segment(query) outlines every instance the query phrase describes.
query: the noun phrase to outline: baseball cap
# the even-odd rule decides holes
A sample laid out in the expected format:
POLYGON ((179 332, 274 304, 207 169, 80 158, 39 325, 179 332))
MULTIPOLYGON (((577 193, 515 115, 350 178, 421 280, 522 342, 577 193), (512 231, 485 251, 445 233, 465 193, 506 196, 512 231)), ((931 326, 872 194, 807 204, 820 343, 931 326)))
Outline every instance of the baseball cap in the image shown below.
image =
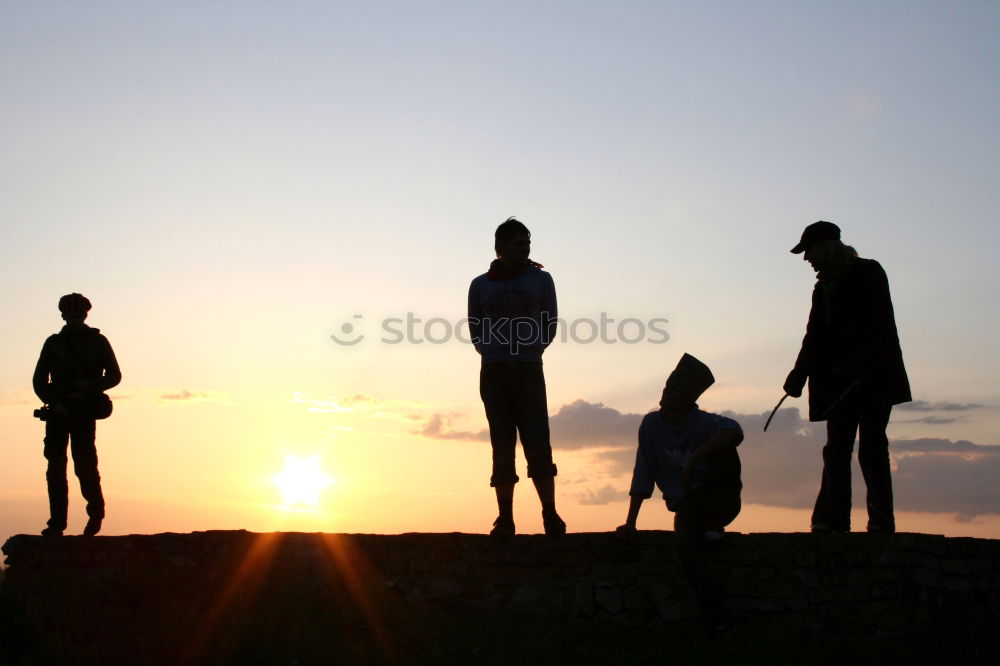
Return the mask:
POLYGON ((821 220, 811 224, 806 227, 803 232, 799 243, 791 249, 791 253, 799 254, 805 251, 809 244, 817 242, 832 240, 839 240, 841 237, 841 232, 838 226, 830 222, 821 220))

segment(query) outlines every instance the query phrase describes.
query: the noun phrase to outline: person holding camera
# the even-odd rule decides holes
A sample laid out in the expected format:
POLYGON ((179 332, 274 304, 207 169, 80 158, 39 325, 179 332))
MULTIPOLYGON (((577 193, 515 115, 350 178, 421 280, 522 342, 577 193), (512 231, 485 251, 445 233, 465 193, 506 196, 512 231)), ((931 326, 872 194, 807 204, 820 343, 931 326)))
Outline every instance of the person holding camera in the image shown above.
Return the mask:
POLYGON ((113 349, 104 335, 84 323, 92 306, 89 300, 81 294, 73 293, 60 298, 58 307, 66 324, 59 333, 49 336, 44 344, 33 375, 33 389, 45 406, 35 412, 35 416, 45 422, 44 455, 47 461, 46 477, 51 517, 41 535, 60 537, 67 526, 68 493, 67 470, 67 448, 71 450, 74 466, 87 507, 88 520, 83 533, 89 536, 99 533, 105 513, 105 503, 101 486, 95 442, 96 421, 111 414, 111 402, 104 392, 120 383, 121 374, 113 349))

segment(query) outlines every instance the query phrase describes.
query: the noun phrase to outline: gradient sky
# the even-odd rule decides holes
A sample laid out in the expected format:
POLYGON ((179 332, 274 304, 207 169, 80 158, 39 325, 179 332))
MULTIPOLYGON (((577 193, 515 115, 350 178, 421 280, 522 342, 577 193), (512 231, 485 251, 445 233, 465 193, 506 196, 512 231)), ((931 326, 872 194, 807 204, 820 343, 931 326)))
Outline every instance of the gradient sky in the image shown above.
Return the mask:
MULTIPOLYGON (((764 437, 761 415, 774 407, 804 331, 814 273, 788 250, 812 220, 833 220, 862 255, 880 260, 888 274, 916 404, 895 411, 891 422, 900 530, 1000 538, 1000 388, 995 225, 1000 187, 1000 6, 995 2, 906 2, 170 2, 0 2, 0 292, 6 316, 0 362, 0 536, 40 530, 46 517, 41 424, 32 418, 31 372, 45 336, 59 329, 58 296, 78 290, 95 302, 89 322, 110 337, 124 371, 113 418, 98 425, 98 447, 109 506, 105 534, 241 528, 367 532, 486 531, 495 515, 475 352, 463 342, 383 344, 380 321, 412 312, 422 337, 429 318, 462 319, 470 280, 488 268, 496 224, 515 214, 533 231, 533 255, 554 277, 563 319, 668 319, 666 344, 557 341, 545 355, 560 508, 572 531, 608 530, 623 522, 637 421, 657 400, 664 378, 685 350, 708 362, 718 379, 701 406, 732 413, 744 424, 745 510, 734 530, 801 531, 818 484, 823 430, 802 421, 793 400, 764 437), (333 482, 316 507, 285 507, 272 481, 288 455, 318 457, 333 482), (366 338, 353 347, 338 346, 329 338, 347 323, 366 338)), ((515 500, 519 530, 540 530, 537 501, 524 485, 515 500)), ((643 509, 639 527, 669 528, 667 511, 656 501, 643 509)), ((70 533, 83 528, 83 504, 71 478, 70 533)))

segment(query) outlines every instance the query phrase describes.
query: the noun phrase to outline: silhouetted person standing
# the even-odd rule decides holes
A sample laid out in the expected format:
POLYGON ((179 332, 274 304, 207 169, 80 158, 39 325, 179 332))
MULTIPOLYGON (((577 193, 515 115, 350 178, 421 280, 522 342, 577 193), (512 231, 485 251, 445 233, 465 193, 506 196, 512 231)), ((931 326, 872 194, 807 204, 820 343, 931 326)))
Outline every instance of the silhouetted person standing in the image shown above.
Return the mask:
POLYGON ((851 460, 855 437, 859 434, 858 459, 867 486, 868 532, 895 532, 893 498, 886 431, 892 406, 912 400, 896 328, 887 277, 879 262, 858 257, 855 250, 841 242, 840 229, 833 223, 820 221, 807 226, 792 253, 803 255, 817 273, 806 333, 797 359, 783 386, 786 394, 799 398, 808 378, 810 421, 827 421, 827 441, 823 449, 824 466, 821 485, 812 517, 812 532, 850 531, 851 489, 851 460))
POLYGON ((630 491, 630 503, 626 522, 615 531, 626 537, 636 533, 636 523, 643 501, 651 497, 654 485, 660 489, 668 509, 674 513, 674 528, 681 564, 694 587, 697 599, 708 622, 714 629, 725 629, 730 626, 721 591, 708 572, 704 561, 703 550, 706 540, 722 539, 724 528, 735 519, 741 508, 741 465, 736 448, 743 439, 742 429, 735 420, 700 410, 696 402, 700 396, 715 380, 709 368, 695 357, 685 353, 668 378, 660 399, 660 410, 646 415, 640 426, 636 459, 630 491))
POLYGON ((542 354, 554 337, 557 317, 556 294, 552 278, 540 265, 530 260, 530 231, 513 216, 500 225, 495 232, 496 258, 487 272, 472 281, 468 298, 470 330, 475 348, 481 356, 480 391, 489 424, 493 463, 490 485, 495 488, 499 512, 490 535, 507 538, 515 533, 512 507, 514 488, 519 479, 515 471, 515 446, 519 434, 528 465, 528 476, 532 479, 541 502, 544 530, 547 535, 563 535, 567 528, 555 509, 554 480, 558 470, 553 462, 549 433, 545 382, 542 367, 542 354))
POLYGON ((42 534, 48 536, 60 536, 67 527, 68 494, 67 471, 67 448, 71 449, 75 472, 80 482, 81 492, 87 503, 88 521, 84 530, 85 536, 99 533, 105 513, 105 504, 101 486, 95 442, 96 419, 106 417, 110 412, 110 402, 102 393, 120 383, 121 373, 111 345, 98 329, 89 327, 84 323, 92 304, 81 294, 73 293, 60 298, 58 307, 66 324, 58 334, 51 335, 44 343, 33 377, 33 387, 36 394, 48 407, 44 414, 46 426, 44 444, 44 455, 48 462, 46 476, 50 508, 50 519, 42 534))

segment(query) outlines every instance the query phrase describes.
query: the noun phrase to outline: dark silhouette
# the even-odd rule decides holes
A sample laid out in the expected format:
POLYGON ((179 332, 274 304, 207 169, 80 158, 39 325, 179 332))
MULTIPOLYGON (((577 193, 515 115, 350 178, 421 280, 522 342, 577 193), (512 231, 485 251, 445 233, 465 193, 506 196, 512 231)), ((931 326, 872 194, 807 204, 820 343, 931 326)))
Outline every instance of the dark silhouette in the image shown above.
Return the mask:
POLYGON ((480 391, 489 424, 493 461, 490 485, 495 488, 499 514, 490 534, 504 539, 516 533, 512 509, 514 487, 519 479, 515 471, 515 446, 519 434, 528 464, 528 476, 532 479, 541 502, 545 534, 564 535, 567 527, 556 511, 553 480, 558 471, 552 459, 542 355, 554 336, 557 316, 556 294, 551 276, 530 259, 530 231, 513 216, 500 225, 495 232, 496 258, 487 272, 471 282, 468 299, 468 311, 472 340, 481 358, 480 391))
POLYGON ((67 527, 68 494, 67 471, 67 448, 71 448, 75 472, 80 482, 82 494, 87 502, 88 521, 84 530, 85 536, 99 533, 105 513, 105 501, 102 493, 95 442, 96 420, 111 415, 111 402, 104 392, 121 382, 121 373, 111 345, 98 329, 89 327, 84 323, 92 304, 82 294, 72 293, 59 299, 59 309, 66 324, 58 334, 51 335, 44 343, 33 377, 33 389, 46 406, 35 412, 45 423, 44 455, 48 462, 46 474, 50 508, 50 519, 42 534, 46 536, 60 536, 67 527))
POLYGON ((785 393, 799 398, 808 378, 810 421, 827 421, 827 442, 823 449, 824 471, 812 518, 812 532, 850 531, 851 485, 851 458, 856 435, 860 432, 858 458, 867 487, 868 532, 895 532, 892 489, 886 430, 892 406, 912 400, 897 333, 887 277, 879 262, 858 257, 855 250, 840 241, 840 229, 833 223, 820 221, 807 226, 792 253, 801 253, 817 273, 806 334, 796 361, 784 384, 785 393))
POLYGON ((700 410, 695 402, 715 380, 709 368, 693 356, 685 354, 667 380, 660 401, 661 410, 645 415, 639 430, 639 442, 630 492, 630 504, 625 524, 617 528, 619 535, 630 536, 636 534, 636 522, 643 501, 652 495, 654 484, 661 490, 668 509, 675 513, 674 527, 681 564, 692 584, 706 620, 712 628, 722 630, 730 626, 721 591, 705 567, 703 551, 706 540, 722 539, 724 528, 735 519, 741 508, 741 466, 736 448, 743 439, 742 429, 735 420, 700 410))

